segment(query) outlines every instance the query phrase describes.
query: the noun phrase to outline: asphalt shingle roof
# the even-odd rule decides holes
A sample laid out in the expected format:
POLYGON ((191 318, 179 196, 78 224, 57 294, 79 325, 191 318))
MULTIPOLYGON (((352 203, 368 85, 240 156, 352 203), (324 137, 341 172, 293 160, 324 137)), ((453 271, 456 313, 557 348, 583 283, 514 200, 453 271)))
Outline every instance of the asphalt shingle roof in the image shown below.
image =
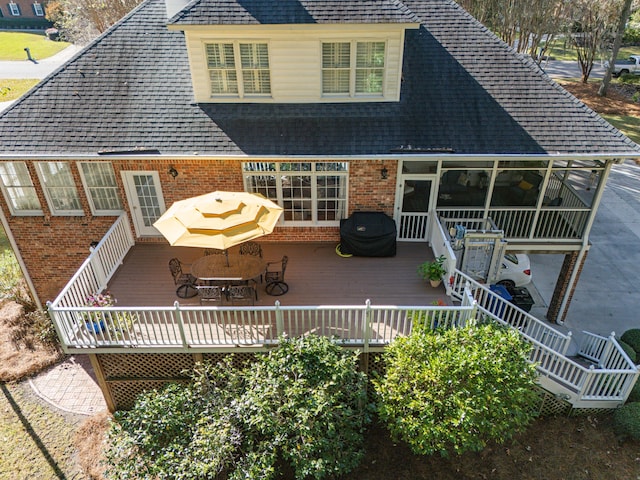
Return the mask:
POLYGON ((321 0, 196 0, 181 12, 171 19, 170 23, 183 25, 254 24, 364 23, 416 23, 417 19, 406 7, 396 0, 321 0))
MULTIPOLYGON (((639 154, 640 148, 552 81, 531 62, 521 60, 504 44, 450 0, 361 1, 313 0, 267 2, 273 5, 286 4, 282 9, 283 20, 305 8, 315 19, 339 14, 326 8, 337 3, 363 8, 366 13, 350 13, 350 19, 371 14, 370 5, 397 5, 400 17, 418 18, 422 27, 406 32, 401 101, 381 103, 299 104, 195 104, 183 32, 168 30, 164 0, 149 0, 0 115, 0 154, 23 154, 94 155, 100 151, 159 150, 162 154, 187 155, 197 152, 201 155, 249 154, 254 155, 385 155, 405 145, 425 149, 445 149, 461 154, 639 154)), ((220 4, 265 5, 267 1, 204 1, 191 3, 190 17, 196 8, 220 4)), ((277 24, 276 8, 270 20, 277 24)))

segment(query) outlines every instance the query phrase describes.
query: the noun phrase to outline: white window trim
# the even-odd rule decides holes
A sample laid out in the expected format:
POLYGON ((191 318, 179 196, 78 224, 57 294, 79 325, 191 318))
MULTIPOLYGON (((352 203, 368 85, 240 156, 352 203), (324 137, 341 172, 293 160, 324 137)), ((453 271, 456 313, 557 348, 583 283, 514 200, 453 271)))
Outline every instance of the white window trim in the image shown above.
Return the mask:
MULTIPOLYGON (((232 44, 234 55, 234 69, 236 73, 238 93, 221 93, 219 94, 211 92, 211 86, 210 79, 207 80, 209 87, 209 95, 211 99, 228 98, 272 98, 272 82, 271 49, 269 42, 265 40, 253 40, 249 41, 231 40, 215 40, 209 39, 203 42, 204 62, 208 75, 211 70, 208 66, 208 62, 206 45, 211 44, 232 44), (242 59, 240 49, 240 44, 246 44, 253 45, 262 44, 267 46, 267 55, 269 63, 268 69, 269 73, 269 93, 245 93, 244 88, 244 80, 242 64, 242 59)), ((247 69, 251 71, 256 69, 247 69)))
MULTIPOLYGON (((54 216, 80 216, 84 215, 84 211, 80 209, 57 210, 54 206, 54 201, 50 194, 49 188, 45 181, 44 175, 42 174, 40 165, 50 163, 58 163, 60 162, 36 162, 36 171, 40 181, 41 186, 49 207, 50 212, 54 216)), ((78 199, 80 202, 80 198, 75 181, 73 185, 69 185, 69 187, 73 186, 75 188, 78 199)), ((72 168, 72 164, 68 162, 62 161, 61 163, 66 163, 71 171, 72 168)))
MULTIPOLYGON (((92 186, 89 185, 82 167, 82 164, 102 164, 105 162, 80 162, 79 168, 78 168, 85 193, 87 199, 93 216, 119 216, 123 211, 123 209, 115 210, 103 210, 96 207, 91 191, 92 186)), ((123 203, 120 197, 120 190, 116 182, 114 186, 121 204, 123 203)), ((115 172, 111 163, 109 161, 115 181, 115 172)))
POLYGON ((34 12, 36 16, 44 16, 44 11, 42 5, 38 2, 37 1, 33 3, 34 12))
MULTIPOLYGON (((44 216, 43 208, 30 210, 24 209, 16 209, 14 206, 6 186, 5 187, 4 181, 0 180, 0 187, 5 198, 5 201, 10 211, 13 216, 44 216)), ((32 179, 30 173, 29 175, 30 185, 24 185, 20 187, 10 187, 13 188, 29 188, 35 190, 35 186, 32 179)), ((9 163, 17 163, 22 164, 26 167, 26 162, 6 162, 9 163)), ((38 198, 38 204, 40 204, 40 200, 38 198)), ((36 196, 37 199, 37 193, 36 196)))
POLYGON ((12 16, 21 16, 21 13, 19 8, 17 4, 13 2, 11 2, 7 5, 9 5, 10 12, 12 16))
POLYGON ((321 91, 321 96, 325 98, 384 98, 385 94, 386 80, 388 69, 388 41, 381 39, 359 39, 355 40, 351 39, 333 39, 329 40, 322 40, 320 43, 320 53, 321 79, 320 85, 321 91), (322 73, 324 69, 322 66, 323 44, 336 44, 340 43, 350 43, 349 84, 349 93, 328 93, 323 91, 322 73), (378 93, 362 93, 356 92, 357 52, 358 43, 384 43, 385 48, 384 57, 384 63, 382 79, 382 90, 378 93))
MULTIPOLYGON (((318 220, 318 191, 317 178, 321 176, 341 176, 346 178, 344 198, 337 199, 344 204, 343 218, 347 218, 348 205, 349 177, 348 162, 346 171, 316 171, 316 163, 346 163, 344 162, 320 162, 301 162, 303 163, 312 163, 312 170, 308 171, 280 171, 280 165, 290 163, 301 163, 299 162, 275 162, 276 170, 252 171, 244 170, 247 163, 243 163, 243 178, 245 191, 251 192, 251 186, 248 181, 248 177, 257 176, 271 176, 275 177, 276 183, 277 199, 269 198, 282 207, 289 199, 284 197, 283 190, 282 177, 291 176, 309 176, 311 179, 311 196, 309 199, 311 206, 312 220, 285 220, 284 212, 278 223, 284 226, 301 226, 305 227, 314 226, 320 227, 329 226, 339 226, 340 219, 328 221, 324 220, 318 220)), ((258 163, 273 163, 271 162, 255 162, 258 163)))

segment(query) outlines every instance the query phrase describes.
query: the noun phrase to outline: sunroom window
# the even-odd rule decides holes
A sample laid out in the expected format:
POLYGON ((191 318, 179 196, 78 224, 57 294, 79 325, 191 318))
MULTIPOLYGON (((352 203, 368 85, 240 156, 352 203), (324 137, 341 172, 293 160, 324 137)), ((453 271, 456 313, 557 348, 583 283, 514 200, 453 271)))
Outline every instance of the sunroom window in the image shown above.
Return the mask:
POLYGON ((2 183, 2 189, 12 214, 17 216, 22 215, 42 215, 43 213, 35 188, 26 165, 24 162, 2 162, 0 165, 0 179, 2 183))
POLYGON ((205 50, 209 75, 211 96, 231 96, 238 97, 271 95, 271 88, 268 49, 267 43, 249 43, 229 42, 227 43, 209 43, 205 45, 205 50))
POLYGON ((385 53, 386 47, 385 42, 327 42, 322 44, 322 84, 323 94, 328 95, 359 96, 379 96, 383 94, 385 68, 385 53))
POLYGON ((253 193, 259 193, 276 202, 284 208, 283 221, 284 225, 338 225, 340 220, 346 217, 348 177, 348 162, 294 162, 290 163, 260 162, 248 162, 243 165, 246 190, 253 193))
POLYGON ((80 170, 82 179, 93 215, 118 215, 123 209, 119 194, 114 171, 111 163, 103 162, 82 162, 80 170))
POLYGON ((45 195, 53 215, 82 215, 83 213, 78 193, 69 163, 65 162, 37 162, 36 164, 45 195))

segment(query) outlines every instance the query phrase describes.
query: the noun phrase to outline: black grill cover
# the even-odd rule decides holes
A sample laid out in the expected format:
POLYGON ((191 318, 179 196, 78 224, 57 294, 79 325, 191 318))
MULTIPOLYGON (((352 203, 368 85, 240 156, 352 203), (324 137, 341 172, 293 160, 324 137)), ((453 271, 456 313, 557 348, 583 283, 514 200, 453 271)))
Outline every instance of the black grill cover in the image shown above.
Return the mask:
POLYGON ((395 221, 387 215, 381 212, 355 212, 349 218, 341 220, 340 224, 341 246, 341 252, 347 254, 376 257, 395 256, 396 252, 396 228, 395 221))

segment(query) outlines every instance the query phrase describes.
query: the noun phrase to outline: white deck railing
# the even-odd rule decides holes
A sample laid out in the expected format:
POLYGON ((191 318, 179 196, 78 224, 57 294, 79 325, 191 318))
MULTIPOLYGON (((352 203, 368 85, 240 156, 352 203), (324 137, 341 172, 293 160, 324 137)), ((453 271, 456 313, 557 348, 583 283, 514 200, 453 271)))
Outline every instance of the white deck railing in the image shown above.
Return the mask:
POLYGON ((126 214, 123 213, 110 228, 97 246, 92 249, 88 257, 57 297, 51 304, 55 307, 62 306, 73 306, 84 305, 91 294, 102 292, 107 286, 108 282, 115 273, 129 250, 135 244, 126 214))
POLYGON ((499 323, 516 329, 532 347, 529 360, 536 364, 539 374, 553 383, 542 382, 546 388, 568 400, 576 407, 584 407, 597 408, 598 404, 621 405, 626 400, 639 374, 638 369, 620 347, 613 334, 608 338, 585 332, 577 354, 593 363, 588 367, 566 355, 572 340, 572 332, 563 333, 521 309, 457 270, 451 286, 452 296, 461 299, 470 294, 476 302, 479 315, 492 319, 499 323))
POLYGON ((460 224, 470 228, 483 218, 491 217, 497 228, 503 231, 505 238, 511 241, 516 240, 529 240, 552 239, 556 241, 573 241, 581 239, 588 221, 590 209, 586 207, 549 207, 543 206, 538 210, 534 207, 513 207, 509 208, 493 207, 488 209, 468 208, 463 209, 457 208, 438 208, 438 215, 446 219, 451 218, 460 219, 460 224))
POLYGON ((73 307, 51 308, 67 350, 97 349, 101 352, 121 351, 125 348, 151 348, 193 352, 193 348, 205 348, 209 351, 228 351, 227 347, 243 345, 261 349, 276 343, 281 335, 296 337, 313 334, 337 338, 342 344, 361 347, 366 351, 374 347, 383 347, 399 336, 410 335, 413 324, 418 320, 426 323, 430 328, 463 326, 474 314, 475 306, 469 303, 470 295, 466 295, 466 306, 374 306, 369 304, 358 306, 280 306, 278 302, 273 306, 249 307, 215 307, 181 306, 177 301, 173 307, 109 307, 103 308, 73 307))

